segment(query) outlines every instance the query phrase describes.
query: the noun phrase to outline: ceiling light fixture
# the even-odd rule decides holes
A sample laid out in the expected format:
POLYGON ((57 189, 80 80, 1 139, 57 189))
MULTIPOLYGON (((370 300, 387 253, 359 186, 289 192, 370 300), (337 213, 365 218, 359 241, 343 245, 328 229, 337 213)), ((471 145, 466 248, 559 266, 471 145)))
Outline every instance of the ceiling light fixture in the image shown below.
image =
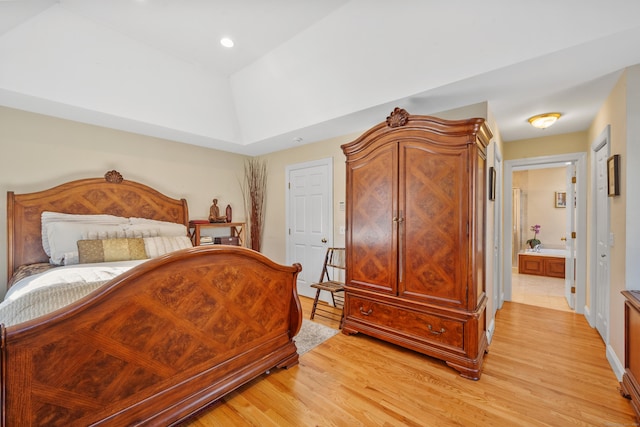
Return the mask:
POLYGON ((544 113, 546 114, 541 114, 533 116, 528 119, 529 123, 534 127, 541 129, 546 129, 552 125, 561 117, 561 113, 544 113))
POLYGON ((227 37, 223 37, 220 41, 220 44, 225 47, 230 48, 234 46, 234 44, 233 40, 227 37))

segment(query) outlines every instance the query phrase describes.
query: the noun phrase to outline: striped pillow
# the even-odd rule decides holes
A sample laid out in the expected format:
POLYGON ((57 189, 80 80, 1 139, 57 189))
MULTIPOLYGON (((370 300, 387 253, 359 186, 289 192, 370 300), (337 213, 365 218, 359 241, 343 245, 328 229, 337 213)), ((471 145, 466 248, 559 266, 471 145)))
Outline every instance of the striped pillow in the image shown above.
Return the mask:
POLYGON ((147 237, 143 238, 145 244, 146 252, 150 258, 154 258, 172 252, 183 249, 188 248, 193 246, 190 238, 186 236, 169 236, 147 237))

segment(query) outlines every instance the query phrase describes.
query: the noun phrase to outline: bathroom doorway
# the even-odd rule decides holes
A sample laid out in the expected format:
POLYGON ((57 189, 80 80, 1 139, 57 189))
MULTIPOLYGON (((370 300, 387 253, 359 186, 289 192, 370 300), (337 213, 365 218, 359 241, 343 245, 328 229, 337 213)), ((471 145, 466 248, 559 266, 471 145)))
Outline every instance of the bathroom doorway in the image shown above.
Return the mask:
MULTIPOLYGON (((576 313, 583 313, 585 304, 586 250, 586 152, 505 161, 504 188, 519 188, 513 183, 519 180, 518 172, 560 168, 565 176, 569 176, 568 169, 575 170, 575 183, 567 179, 566 187, 550 188, 543 191, 528 192, 524 196, 514 191, 505 191, 505 212, 510 214, 504 215, 504 282, 503 297, 505 301, 514 301, 541 304, 545 301, 554 308, 564 307, 560 302, 564 299, 569 307, 573 306, 576 313), (541 237, 542 249, 559 250, 564 247, 570 255, 565 257, 565 271, 567 279, 533 274, 518 274, 517 254, 526 250, 526 241, 535 237, 530 228, 536 224, 541 226, 537 239, 541 237), (529 209, 526 217, 513 214, 517 207, 521 212, 523 203, 528 205, 533 204, 534 209, 529 209), (571 219, 568 214, 569 210, 562 205, 575 206, 575 213, 571 219), (562 214, 568 218, 563 222, 553 220, 562 214), (569 279, 574 279, 573 284, 568 284, 569 279), (541 209, 549 209, 547 215, 541 209)), ((531 176, 537 173, 529 172, 531 176)), ((539 176, 533 178, 539 181, 539 176)))
POLYGON ((514 170, 512 177, 512 287, 512 301, 532 305, 572 312, 576 301, 571 291, 574 287, 573 267, 574 263, 570 252, 571 236, 574 221, 571 220, 575 212, 573 203, 567 204, 567 194, 573 191, 572 177, 575 176, 575 165, 569 161, 564 164, 530 169, 514 170))

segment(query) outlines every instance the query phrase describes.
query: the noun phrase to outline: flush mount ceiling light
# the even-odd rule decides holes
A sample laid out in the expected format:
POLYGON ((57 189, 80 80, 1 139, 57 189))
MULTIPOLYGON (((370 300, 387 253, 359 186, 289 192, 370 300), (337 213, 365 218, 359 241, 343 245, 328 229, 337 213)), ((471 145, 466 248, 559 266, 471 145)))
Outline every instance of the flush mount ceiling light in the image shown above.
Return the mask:
POLYGON ((549 127, 555 123, 562 115, 559 113, 546 113, 542 114, 536 115, 528 119, 529 123, 533 126, 540 129, 544 129, 549 127))
POLYGON ((234 46, 234 44, 233 40, 227 37, 223 37, 220 41, 220 44, 225 47, 230 48, 234 46))

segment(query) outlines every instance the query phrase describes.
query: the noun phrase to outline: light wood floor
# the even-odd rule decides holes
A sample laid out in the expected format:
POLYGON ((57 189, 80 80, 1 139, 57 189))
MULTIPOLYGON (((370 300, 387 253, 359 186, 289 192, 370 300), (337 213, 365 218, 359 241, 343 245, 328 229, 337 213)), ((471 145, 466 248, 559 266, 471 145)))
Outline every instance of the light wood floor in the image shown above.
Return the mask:
MULTIPOLYGON (((253 381, 227 396, 223 401, 183 425, 192 427, 211 426, 526 426, 637 426, 629 401, 619 395, 617 381, 605 357, 605 348, 596 331, 588 326, 583 315, 508 302, 497 314, 495 334, 486 357, 480 381, 465 380, 443 362, 360 334, 353 336, 339 334, 300 357, 299 365, 289 370, 276 370, 253 381)), ((303 308, 308 319, 310 300, 303 298, 303 308)))

